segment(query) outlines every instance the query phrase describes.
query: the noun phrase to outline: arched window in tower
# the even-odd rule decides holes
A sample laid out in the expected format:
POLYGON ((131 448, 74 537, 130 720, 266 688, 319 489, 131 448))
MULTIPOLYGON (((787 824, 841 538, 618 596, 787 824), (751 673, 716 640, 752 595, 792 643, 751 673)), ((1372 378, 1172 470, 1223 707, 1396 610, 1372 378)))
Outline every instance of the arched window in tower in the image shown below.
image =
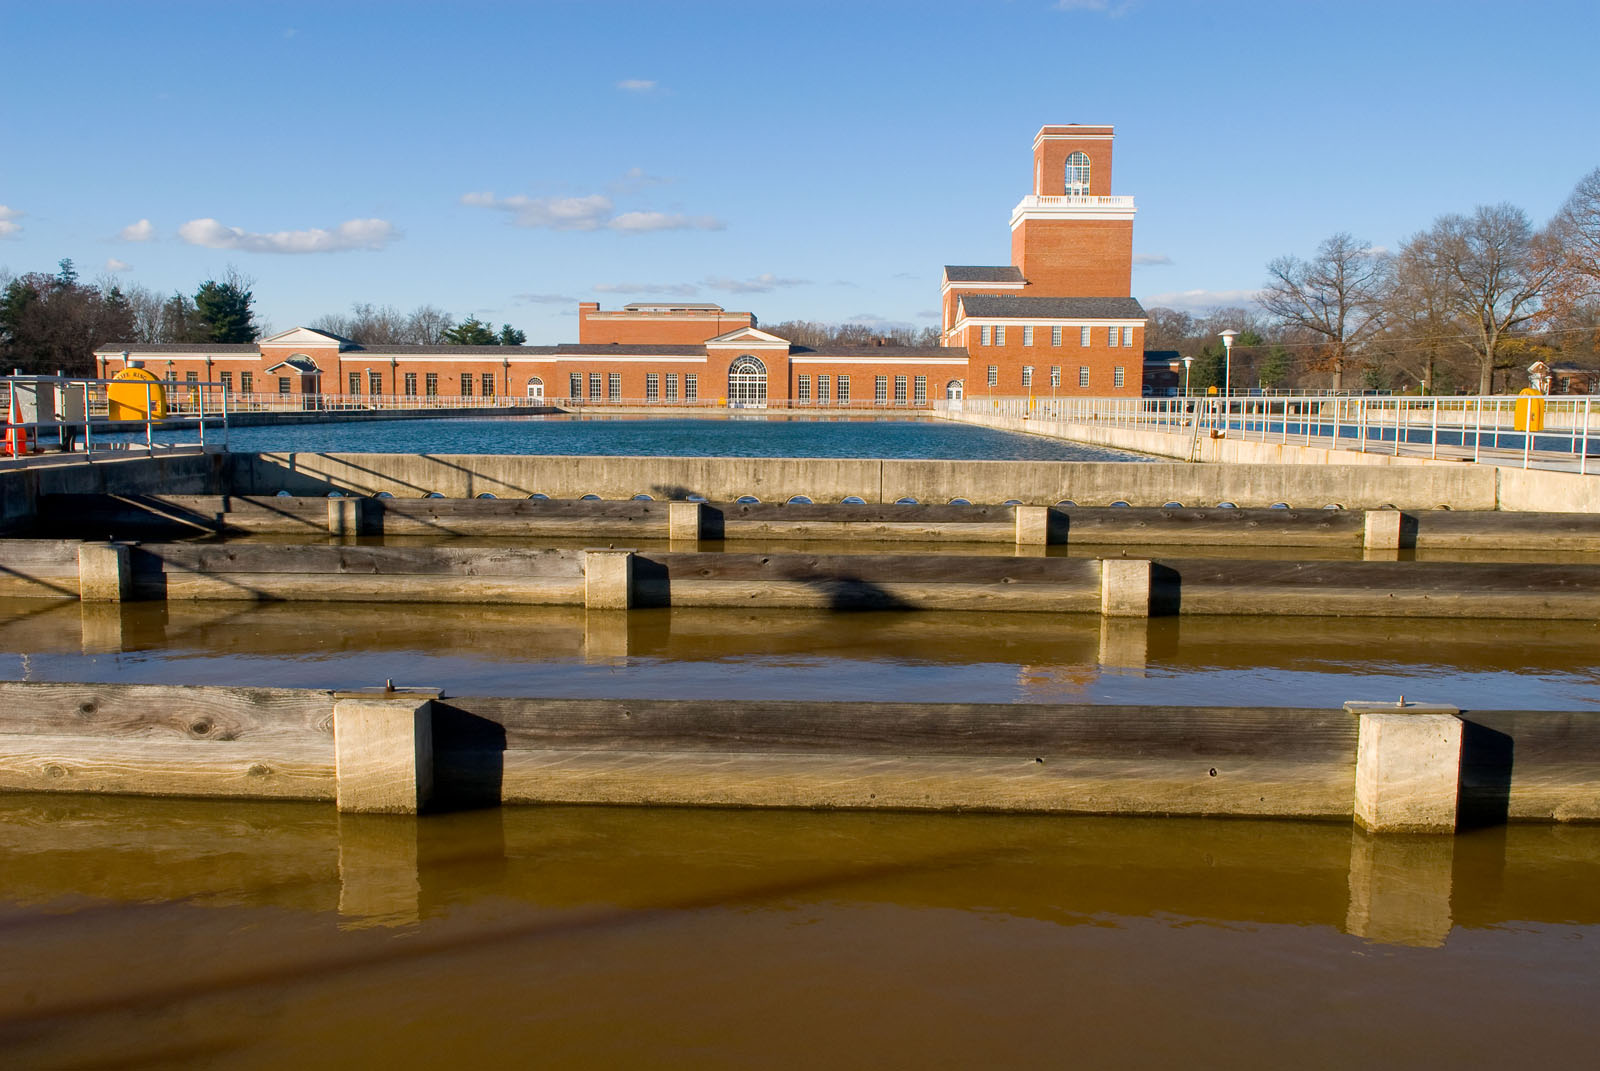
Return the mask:
POLYGON ((1065 194, 1070 195, 1087 195, 1089 191, 1090 175, 1090 160, 1084 152, 1074 152, 1067 158, 1065 166, 1065 194))
POLYGON ((730 366, 728 376, 728 403, 730 408, 765 408, 767 399, 767 372, 761 361, 750 355, 741 355, 730 366))

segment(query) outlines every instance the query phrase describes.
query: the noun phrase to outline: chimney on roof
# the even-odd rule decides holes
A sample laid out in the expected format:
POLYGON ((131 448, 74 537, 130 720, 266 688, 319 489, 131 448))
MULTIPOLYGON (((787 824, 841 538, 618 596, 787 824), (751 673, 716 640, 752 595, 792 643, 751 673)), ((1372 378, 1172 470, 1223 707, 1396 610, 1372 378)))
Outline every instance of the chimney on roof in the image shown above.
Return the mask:
POLYGON ((887 339, 883 336, 876 336, 873 341, 875 346, 882 347, 886 346, 888 344, 887 339))

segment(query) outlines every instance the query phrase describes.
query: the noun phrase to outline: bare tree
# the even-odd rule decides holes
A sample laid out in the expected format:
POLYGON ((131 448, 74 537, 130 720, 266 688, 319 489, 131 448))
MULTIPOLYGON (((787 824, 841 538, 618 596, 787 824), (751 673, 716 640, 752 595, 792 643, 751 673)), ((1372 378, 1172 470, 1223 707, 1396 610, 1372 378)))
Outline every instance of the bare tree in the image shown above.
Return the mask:
POLYGON ((1553 251, 1560 259, 1560 267, 1552 281, 1550 303, 1563 315, 1582 315, 1580 309, 1600 302, 1600 167, 1581 179, 1552 222, 1550 230, 1553 251))
POLYGON ((423 305, 407 315, 393 306, 358 302, 352 305, 350 315, 329 314, 312 321, 308 326, 333 333, 367 345, 443 345, 445 335, 454 325, 453 317, 432 305, 423 305))
POLYGON ((1492 394, 1495 371, 1509 333, 1529 323, 1540 313, 1541 299, 1561 265, 1560 258, 1552 255, 1550 241, 1535 233, 1522 209, 1506 203, 1479 207, 1469 216, 1452 214, 1440 217, 1430 229, 1415 236, 1404 246, 1403 255, 1417 260, 1442 286, 1440 310, 1450 325, 1451 333, 1472 349, 1478 364, 1480 394, 1492 394))
POLYGON ((1343 375, 1352 352, 1380 331, 1383 320, 1382 298, 1389 283, 1389 260, 1385 255, 1347 233, 1339 232, 1322 242, 1309 262, 1290 255, 1273 260, 1268 266, 1269 279, 1258 299, 1263 308, 1289 330, 1309 333, 1321 343, 1317 364, 1331 372, 1333 389, 1342 388, 1343 375))

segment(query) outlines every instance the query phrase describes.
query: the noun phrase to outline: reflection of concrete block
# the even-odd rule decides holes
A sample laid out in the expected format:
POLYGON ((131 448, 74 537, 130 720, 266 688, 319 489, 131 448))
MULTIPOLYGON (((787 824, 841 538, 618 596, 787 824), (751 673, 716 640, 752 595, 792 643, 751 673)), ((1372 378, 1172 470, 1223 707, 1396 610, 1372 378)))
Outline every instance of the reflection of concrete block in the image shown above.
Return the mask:
POLYGON ((79 574, 80 598, 85 601, 122 602, 131 596, 131 575, 128 546, 120 544, 84 544, 79 547, 79 574))
POLYGON ((81 649, 84 654, 118 653, 124 650, 123 620, 123 607, 119 604, 84 601, 80 603, 81 637, 81 649))
POLYGON ((1385 713, 1373 712, 1359 714, 1354 817, 1363 828, 1378 832, 1454 833, 1456 826, 1462 732, 1460 718, 1450 714, 1385 713))
POLYGON ((1019 505, 1014 507, 1015 525, 1015 542, 1019 545, 1044 545, 1048 544, 1049 507, 1019 505))
POLYGON ((1102 617, 1101 622, 1098 661, 1102 667, 1135 671, 1142 676, 1147 665, 1148 651, 1148 620, 1102 617))
POLYGON ((697 541, 701 538, 702 518, 702 504, 698 502, 675 502, 668 503, 668 536, 671 541, 697 541))
POLYGON ((1401 544, 1402 513, 1398 510, 1371 510, 1364 513, 1364 547, 1369 550, 1384 549, 1399 549, 1401 544))
POLYGON ((588 611, 584 618, 584 631, 583 654, 586 661, 605 661, 624 658, 629 654, 629 614, 612 611, 588 611))
POLYGON ((335 702, 334 713, 338 807, 342 812, 416 814, 427 805, 433 788, 432 699, 400 693, 393 697, 341 697, 335 702))
POLYGON ((1452 925, 1451 899, 1454 838, 1427 836, 1373 836, 1361 830, 1353 830, 1349 879, 1349 903, 1345 928, 1350 934, 1379 942, 1437 948, 1445 942, 1452 925))
POLYGON ((339 822, 339 871, 340 883, 339 914, 349 920, 344 926, 401 925, 418 922, 420 887, 418 860, 418 824, 415 818, 384 815, 341 815, 339 822))
POLYGON ((632 586, 633 554, 632 550, 590 549, 585 552, 585 606, 590 609, 625 610, 631 606, 632 586))
POLYGON ((1102 599, 1101 610, 1103 615, 1113 617, 1148 617, 1150 608, 1151 562, 1146 560, 1111 558, 1101 560, 1102 599))

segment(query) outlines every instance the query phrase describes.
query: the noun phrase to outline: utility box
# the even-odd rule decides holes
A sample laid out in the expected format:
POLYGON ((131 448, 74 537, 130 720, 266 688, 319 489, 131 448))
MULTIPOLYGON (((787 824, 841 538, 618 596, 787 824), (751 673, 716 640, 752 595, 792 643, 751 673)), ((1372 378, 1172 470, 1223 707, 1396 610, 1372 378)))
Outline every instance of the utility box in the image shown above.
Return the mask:
POLYGON ((57 384, 55 392, 55 403, 58 417, 62 422, 76 424, 84 423, 87 418, 87 388, 85 384, 57 384))
POLYGON ((56 396, 52 384, 33 379, 11 379, 11 388, 19 415, 20 422, 27 424, 53 423, 57 420, 56 409, 56 396))

